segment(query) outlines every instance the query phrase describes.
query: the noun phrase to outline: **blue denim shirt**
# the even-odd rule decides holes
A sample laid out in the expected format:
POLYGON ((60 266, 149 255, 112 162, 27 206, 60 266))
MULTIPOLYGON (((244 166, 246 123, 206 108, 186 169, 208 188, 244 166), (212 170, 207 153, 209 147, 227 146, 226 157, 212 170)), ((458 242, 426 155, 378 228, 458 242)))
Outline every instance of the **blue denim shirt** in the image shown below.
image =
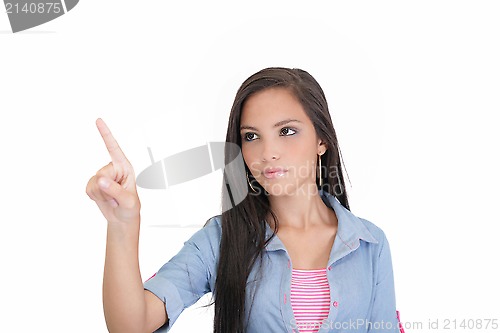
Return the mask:
MULTIPOLYGON (((335 211, 338 221, 338 228, 330 254, 327 269, 327 274, 330 290, 330 306, 328 318, 318 326, 319 333, 332 332, 399 332, 399 323, 396 313, 394 279, 389 245, 384 233, 380 228, 367 220, 356 216, 341 205, 333 195, 320 190, 320 195, 326 205, 335 211)), ((165 302, 169 321, 156 332, 168 332, 183 310, 196 302, 205 294, 214 291, 221 233, 220 214, 208 220, 207 225, 193 234, 176 255, 162 267, 154 276, 144 283, 144 288, 152 292, 165 302)), ((249 319, 247 333, 282 332, 292 333, 299 332, 290 301, 292 264, 285 246, 277 235, 268 244, 265 250, 263 265, 263 274, 258 279, 258 288, 254 289, 257 267, 251 272, 247 283, 246 316, 249 319), (254 291, 255 295, 250 312, 251 295, 254 291)), ((267 224, 267 238, 273 233, 267 224)))

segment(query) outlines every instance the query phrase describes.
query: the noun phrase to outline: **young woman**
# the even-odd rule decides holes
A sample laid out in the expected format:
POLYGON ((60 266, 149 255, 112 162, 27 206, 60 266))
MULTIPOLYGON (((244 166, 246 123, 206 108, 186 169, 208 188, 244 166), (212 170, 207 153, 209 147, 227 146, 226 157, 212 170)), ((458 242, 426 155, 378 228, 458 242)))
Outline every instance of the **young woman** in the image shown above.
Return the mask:
MULTIPOLYGON (((241 149, 246 174, 225 172, 222 193, 223 213, 213 217, 185 243, 182 249, 151 278, 143 284, 139 268, 138 247, 140 216, 140 202, 137 194, 133 169, 103 121, 98 118, 97 125, 113 161, 97 172, 88 183, 87 194, 95 201, 108 222, 107 244, 103 286, 103 299, 106 322, 110 332, 167 332, 183 310, 211 291, 215 304, 214 333, 305 332, 399 332, 390 249, 383 231, 368 220, 355 216, 350 210, 342 172, 340 150, 324 94, 320 86, 310 74, 300 69, 267 68, 249 77, 238 90, 229 118, 226 142, 237 144, 241 149), (243 176, 248 194, 243 201, 233 206, 231 193, 242 189, 227 189, 227 184, 237 184, 243 176)), ((229 163, 234 157, 226 148, 225 163, 229 163)))

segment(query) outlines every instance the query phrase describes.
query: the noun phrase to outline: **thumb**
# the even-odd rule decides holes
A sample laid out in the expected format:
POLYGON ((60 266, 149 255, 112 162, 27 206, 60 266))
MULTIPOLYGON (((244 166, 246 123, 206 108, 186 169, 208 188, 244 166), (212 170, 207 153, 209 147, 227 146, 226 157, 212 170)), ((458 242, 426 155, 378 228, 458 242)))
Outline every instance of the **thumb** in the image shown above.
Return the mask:
POLYGON ((126 190, 123 186, 107 177, 100 177, 98 180, 98 184, 101 190, 108 195, 115 201, 117 205, 126 208, 133 208, 137 200, 135 199, 134 195, 126 190))

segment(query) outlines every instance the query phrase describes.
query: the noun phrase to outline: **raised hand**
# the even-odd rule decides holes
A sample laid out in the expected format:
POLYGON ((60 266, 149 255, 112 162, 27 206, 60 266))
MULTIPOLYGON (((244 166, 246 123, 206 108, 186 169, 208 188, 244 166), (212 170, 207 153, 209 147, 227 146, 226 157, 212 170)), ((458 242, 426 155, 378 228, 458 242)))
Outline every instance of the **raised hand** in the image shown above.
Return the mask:
POLYGON ((111 158, 111 162, 97 171, 95 175, 91 177, 87 185, 86 192, 89 197, 95 201, 104 216, 108 222, 138 223, 140 216, 140 201, 138 197, 134 171, 132 166, 124 154, 104 121, 99 117, 96 122, 97 127, 103 139, 111 158))

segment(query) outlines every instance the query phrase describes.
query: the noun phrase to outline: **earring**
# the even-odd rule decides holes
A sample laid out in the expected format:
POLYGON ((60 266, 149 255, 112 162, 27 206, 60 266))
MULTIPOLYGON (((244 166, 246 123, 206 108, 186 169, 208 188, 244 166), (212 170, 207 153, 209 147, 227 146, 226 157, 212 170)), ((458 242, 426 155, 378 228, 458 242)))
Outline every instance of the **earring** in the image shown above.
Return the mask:
POLYGON ((254 189, 254 188, 251 183, 248 176, 248 172, 246 172, 246 175, 248 183, 251 188, 253 192, 257 193, 258 191, 254 189))
POLYGON ((319 166, 319 185, 321 188, 323 184, 322 173, 321 157, 322 156, 318 154, 319 164, 318 162, 319 166))

